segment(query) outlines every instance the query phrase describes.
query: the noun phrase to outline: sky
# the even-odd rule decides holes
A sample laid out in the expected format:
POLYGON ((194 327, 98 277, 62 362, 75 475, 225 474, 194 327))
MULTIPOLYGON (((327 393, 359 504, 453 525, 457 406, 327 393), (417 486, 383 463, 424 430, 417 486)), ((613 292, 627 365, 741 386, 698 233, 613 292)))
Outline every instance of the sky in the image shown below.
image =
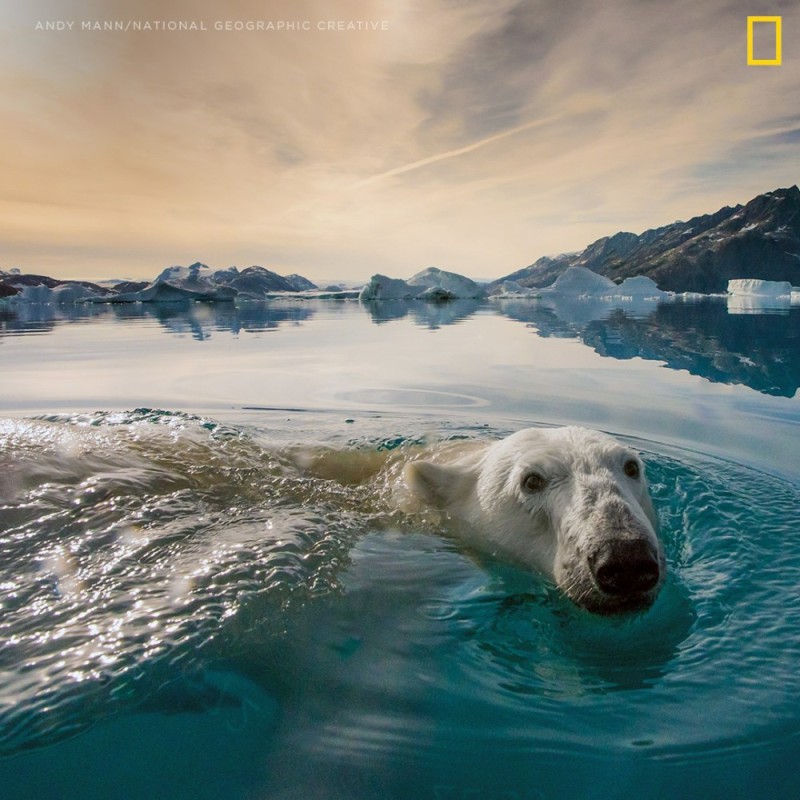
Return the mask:
MULTIPOLYGON (((0 268, 79 279, 152 278, 166 266, 201 261, 214 268, 258 265, 319 280, 364 280, 376 272, 406 278, 431 265, 484 280, 508 274, 546 255, 578 250, 603 235, 654 227, 748 200, 762 192, 800 182, 800 6, 798 0, 496 0, 139 0, 0 0, 0 268), (778 67, 746 65, 747 15, 781 15, 784 62, 778 67), (164 23, 180 21, 205 30, 163 30, 164 23), (128 30, 96 30, 107 22, 128 25, 128 30)), ((770 57, 775 28, 762 22, 753 29, 757 57, 770 57)))

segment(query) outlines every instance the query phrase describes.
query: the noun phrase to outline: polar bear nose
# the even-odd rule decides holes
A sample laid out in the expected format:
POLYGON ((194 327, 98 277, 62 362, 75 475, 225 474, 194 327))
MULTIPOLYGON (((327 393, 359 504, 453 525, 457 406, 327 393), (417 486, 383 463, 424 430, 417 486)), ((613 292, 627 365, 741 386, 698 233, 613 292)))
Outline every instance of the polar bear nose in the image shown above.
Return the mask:
POLYGON ((602 543, 589 557, 589 566, 599 588, 605 593, 611 595, 618 595, 648 592, 656 586, 660 577, 658 560, 654 549, 648 542, 638 539, 620 539, 602 543))

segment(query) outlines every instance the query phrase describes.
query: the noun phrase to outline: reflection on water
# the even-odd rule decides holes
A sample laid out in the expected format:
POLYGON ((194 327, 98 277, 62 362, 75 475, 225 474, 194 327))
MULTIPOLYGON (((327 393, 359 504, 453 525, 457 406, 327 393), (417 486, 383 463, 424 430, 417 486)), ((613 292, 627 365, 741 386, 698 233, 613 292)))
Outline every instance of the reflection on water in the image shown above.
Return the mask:
POLYGON ((235 306, 231 303, 205 304, 187 302, 143 305, 129 304, 105 305, 83 304, 68 305, 36 304, 21 304, 8 309, 0 309, 0 343, 4 335, 53 331, 57 325, 67 323, 86 323, 96 321, 156 321, 168 331, 177 334, 190 334, 197 340, 207 339, 211 331, 229 331, 233 333, 272 330, 285 323, 297 323, 310 319, 314 314, 314 309, 306 304, 279 304, 253 303, 235 306))
POLYGON ((443 303, 433 303, 417 300, 395 300, 373 301, 363 304, 373 321, 378 324, 410 316, 416 324, 426 328, 435 329, 445 325, 455 324, 472 316, 483 303, 479 300, 473 299, 461 299, 443 303))
POLYGON ((116 764, 130 798, 361 797, 541 797, 793 797, 800 726, 798 672, 800 608, 792 599, 800 582, 800 555, 792 544, 800 501, 797 401, 763 393, 791 394, 797 386, 798 314, 731 317, 722 303, 629 306, 540 302, 431 306, 404 303, 366 309, 354 302, 292 301, 257 304, 103 308, 18 307, 0 318, 1 410, 13 417, 0 426, 0 750, 2 797, 108 798, 106 771, 92 789, 90 764, 116 764), (401 515, 378 484, 344 480, 350 459, 442 439, 496 437, 533 423, 584 424, 615 432, 644 453, 670 574, 657 603, 640 617, 614 621, 587 615, 538 578, 469 553, 432 518, 401 515), (311 478, 288 453, 315 452, 320 444, 336 455, 330 477, 311 478), (716 385, 688 374, 688 370, 725 383, 747 382, 762 391, 716 385))
MULTIPOLYGON (((60 743, 106 719, 146 711, 162 715, 209 714, 212 726, 220 715, 254 713, 264 727, 278 726, 263 749, 277 762, 293 756, 307 768, 297 779, 337 764, 369 770, 381 765, 402 785, 402 765, 412 763, 426 778, 452 759, 471 752, 467 771, 484 770, 486 762, 526 770, 527 757, 548 748, 561 753, 628 753, 631 742, 648 740, 662 756, 687 748, 715 750, 739 738, 768 739, 778 725, 798 729, 796 650, 800 607, 785 601, 797 585, 800 557, 791 540, 800 488, 733 463, 645 451, 669 569, 667 583, 652 608, 633 617, 603 618, 583 612, 543 579, 485 556, 474 558, 431 514, 404 515, 393 505, 388 473, 362 481, 339 481, 360 456, 390 448, 400 460, 417 438, 385 439, 386 421, 378 417, 333 455, 337 477, 311 478, 279 440, 300 435, 277 414, 262 416, 263 430, 170 412, 142 410, 0 422, 0 584, 4 591, 0 628, 0 757, 60 743)), ((332 423, 319 416, 306 427, 306 437, 332 423)), ((472 439, 477 431, 463 427, 452 432, 472 439)), ((419 421, 411 419, 405 427, 416 438, 419 421)), ((372 796, 409 796, 399 791, 372 796)))
POLYGON ((358 305, 339 301, 281 301, 254 303, 118 305, 19 305, 0 310, 0 344, 7 335, 45 333, 63 324, 100 322, 156 323, 172 334, 189 336, 201 342, 218 330, 234 334, 271 331, 283 326, 307 323, 324 308, 326 314, 367 314, 376 325, 408 318, 417 326, 433 330, 469 320, 478 312, 492 312, 528 324, 540 337, 578 339, 604 357, 622 360, 637 358, 659 361, 672 370, 684 370, 713 382, 744 385, 764 394, 793 397, 800 385, 800 308, 792 307, 777 315, 770 307, 751 309, 749 314, 733 313, 724 300, 711 298, 690 302, 630 302, 621 307, 602 300, 556 297, 543 300, 506 300, 494 304, 475 300, 460 300, 442 304, 397 300, 358 305))
POLYGON ((574 300, 557 306, 532 302, 503 302, 502 312, 514 319, 531 324, 541 337, 579 338, 602 356, 625 360, 637 357, 649 360, 663 361, 669 369, 684 370, 714 382, 744 385, 766 394, 792 398, 800 385, 800 311, 797 307, 786 314, 730 314, 724 301, 709 299, 695 302, 668 302, 658 304, 644 316, 626 309, 605 307, 605 316, 598 318, 597 312, 603 309, 599 302, 587 301, 586 305, 574 300))

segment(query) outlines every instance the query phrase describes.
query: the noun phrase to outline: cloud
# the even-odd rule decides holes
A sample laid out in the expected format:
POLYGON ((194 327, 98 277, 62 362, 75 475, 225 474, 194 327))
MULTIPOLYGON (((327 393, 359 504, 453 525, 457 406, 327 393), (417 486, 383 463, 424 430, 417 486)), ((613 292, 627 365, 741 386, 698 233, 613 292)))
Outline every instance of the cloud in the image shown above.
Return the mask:
MULTIPOLYGON (((786 112, 800 101, 789 47, 783 68, 748 68, 744 63, 745 17, 765 11, 766 3, 615 0, 600 4, 589 0, 354 0, 331 5, 315 0, 219 3, 145 0, 136 6, 136 20, 202 20, 210 30, 192 33, 36 32, 33 25, 41 19, 106 20, 131 18, 130 7, 118 1, 32 2, 0 10, 0 170, 0 238, 5 244, 4 265, 75 275, 153 274, 166 264, 203 260, 216 265, 261 263, 318 277, 365 277, 377 269, 408 275, 431 263, 480 276, 500 275, 550 252, 573 249, 619 228, 638 230, 743 200, 760 191, 797 182, 796 117, 786 112), (311 31, 229 32, 213 30, 218 20, 309 20, 311 31), (386 21, 388 31, 337 33, 315 28, 330 19, 386 21)), ((797 4, 776 0, 770 13, 783 13, 786 42, 800 24, 797 4)))

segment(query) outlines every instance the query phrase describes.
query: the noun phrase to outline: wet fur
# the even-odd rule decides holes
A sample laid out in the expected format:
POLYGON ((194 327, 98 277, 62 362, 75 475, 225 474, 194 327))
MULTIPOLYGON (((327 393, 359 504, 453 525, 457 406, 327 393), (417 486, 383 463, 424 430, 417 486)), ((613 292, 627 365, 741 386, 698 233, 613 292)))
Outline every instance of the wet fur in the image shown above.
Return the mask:
POLYGON ((574 602, 596 613, 610 614, 647 608, 658 593, 664 576, 664 551, 656 535, 657 524, 641 459, 635 451, 601 432, 578 427, 522 430, 503 440, 464 451, 453 448, 432 460, 418 459, 405 466, 404 479, 408 491, 421 505, 438 508, 454 521, 457 534, 475 548, 539 572, 554 581, 574 602), (659 572, 657 584, 645 591, 614 596, 602 590, 590 566, 591 555, 609 543, 641 542, 655 554, 659 572), (541 489, 526 491, 525 477, 532 474, 542 477, 541 489), (624 471, 633 462, 639 475, 631 477, 624 471))

